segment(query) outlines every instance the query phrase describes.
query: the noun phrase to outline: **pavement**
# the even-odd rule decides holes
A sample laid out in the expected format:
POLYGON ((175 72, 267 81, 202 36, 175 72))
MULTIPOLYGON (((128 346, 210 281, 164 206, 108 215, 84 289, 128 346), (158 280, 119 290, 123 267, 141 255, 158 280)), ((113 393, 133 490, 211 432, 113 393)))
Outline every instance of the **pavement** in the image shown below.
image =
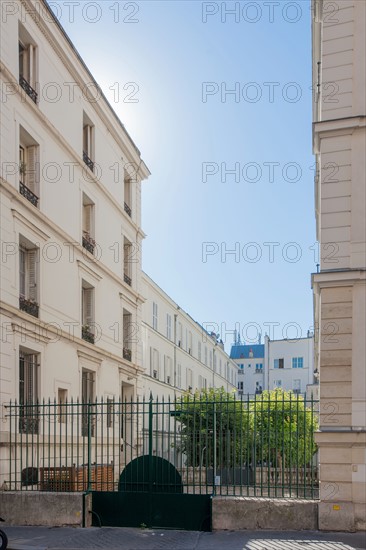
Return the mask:
POLYGON ((350 533, 307 531, 288 532, 280 531, 217 531, 210 533, 202 532, 103 527, 81 528, 62 527, 58 528, 36 527, 3 526, 9 538, 8 550, 92 550, 96 549, 115 550, 253 550, 366 550, 366 532, 350 533))

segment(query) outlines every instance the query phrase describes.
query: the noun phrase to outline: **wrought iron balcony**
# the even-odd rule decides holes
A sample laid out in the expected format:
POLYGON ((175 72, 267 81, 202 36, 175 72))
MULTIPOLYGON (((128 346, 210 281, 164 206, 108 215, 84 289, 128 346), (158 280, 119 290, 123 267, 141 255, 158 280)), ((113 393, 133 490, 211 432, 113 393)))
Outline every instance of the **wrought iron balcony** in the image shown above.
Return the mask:
POLYGON ((132 352, 129 348, 125 347, 123 349, 123 358, 129 361, 133 360, 132 359, 132 352))
POLYGON ((96 245, 95 240, 90 236, 88 232, 84 231, 83 230, 82 245, 82 246, 92 254, 94 254, 94 250, 96 245))
POLYGON ((130 207, 125 201, 124 204, 124 210, 130 217, 132 216, 132 212, 130 207))
POLYGON ((34 300, 25 298, 24 296, 20 296, 19 299, 19 309, 26 312, 31 315, 35 317, 39 317, 39 307, 38 303, 34 300))
POLYGON ((27 81, 24 77, 20 75, 19 77, 19 81, 20 85, 26 93, 33 101, 33 102, 37 104, 38 95, 37 93, 27 81))
POLYGON ((23 196, 36 207, 38 206, 38 202, 39 198, 22 182, 20 180, 19 185, 19 191, 22 196, 23 196))
POLYGON ((124 282, 130 286, 132 286, 132 281, 131 277, 129 277, 125 272, 124 274, 124 282))
POLYGON ((89 158, 88 154, 84 151, 83 152, 83 160, 85 164, 89 167, 92 172, 94 171, 94 162, 89 158))
POLYGON ((94 344, 95 340, 94 334, 91 331, 89 326, 85 325, 83 326, 82 327, 82 339, 83 339, 88 342, 94 344))
POLYGON ((263 368, 256 368, 255 371, 255 373, 262 373, 263 372, 263 368))

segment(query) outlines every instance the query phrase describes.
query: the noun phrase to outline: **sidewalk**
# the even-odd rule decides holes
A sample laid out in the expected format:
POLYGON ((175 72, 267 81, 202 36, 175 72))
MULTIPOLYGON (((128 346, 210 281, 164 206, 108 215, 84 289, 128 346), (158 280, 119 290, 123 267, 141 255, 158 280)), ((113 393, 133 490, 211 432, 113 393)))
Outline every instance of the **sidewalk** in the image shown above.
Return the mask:
POLYGON ((113 550, 153 550, 157 549, 172 550, 366 550, 366 533, 329 533, 309 531, 296 532, 246 531, 233 532, 229 531, 220 531, 212 533, 180 531, 170 531, 124 528, 57 528, 4 526, 9 539, 9 550, 92 550, 96 549, 113 550))

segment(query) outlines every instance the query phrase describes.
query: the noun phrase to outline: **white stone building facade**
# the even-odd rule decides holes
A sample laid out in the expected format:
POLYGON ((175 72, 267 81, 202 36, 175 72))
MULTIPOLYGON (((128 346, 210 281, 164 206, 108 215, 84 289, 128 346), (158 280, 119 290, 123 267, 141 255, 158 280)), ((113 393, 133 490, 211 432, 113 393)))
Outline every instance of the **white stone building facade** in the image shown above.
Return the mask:
POLYGON ((192 391, 213 388, 223 388, 228 392, 235 392, 237 381, 237 369, 236 365, 225 352, 223 346, 214 335, 208 334, 206 330, 181 308, 149 277, 143 273, 142 278, 142 292, 146 300, 142 307, 142 335, 144 373, 143 378, 143 394, 146 398, 152 393, 153 397, 164 398, 179 396, 182 392, 187 390, 192 391))
POLYGON ((75 49, 44 3, 18 0, 12 3, 13 11, 2 13, 1 28, 1 202, 1 343, 0 398, 3 403, 14 397, 21 400, 87 398, 136 394, 142 369, 141 344, 130 336, 141 321, 141 243, 143 236, 140 225, 141 181, 150 175, 137 148, 113 111, 75 49), (39 5, 44 10, 39 17, 39 5), (57 92, 57 102, 52 94, 57 92))

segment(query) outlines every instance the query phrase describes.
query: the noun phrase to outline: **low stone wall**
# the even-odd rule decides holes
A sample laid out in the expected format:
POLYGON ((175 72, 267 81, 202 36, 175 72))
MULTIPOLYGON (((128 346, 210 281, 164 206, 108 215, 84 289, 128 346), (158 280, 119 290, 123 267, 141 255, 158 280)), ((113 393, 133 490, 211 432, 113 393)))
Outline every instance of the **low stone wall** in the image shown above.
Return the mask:
POLYGON ((237 497, 221 497, 215 496, 212 502, 212 520, 213 530, 253 530, 257 529, 280 530, 316 530, 318 527, 318 502, 305 500, 253 498, 237 497))
MULTIPOLYGON (((12 492, 4 491, 0 493, 0 508, 2 516, 8 525, 51 526, 82 526, 83 520, 83 493, 38 492, 12 492)), ((85 495, 85 518, 86 526, 91 526, 91 495, 85 495)))

